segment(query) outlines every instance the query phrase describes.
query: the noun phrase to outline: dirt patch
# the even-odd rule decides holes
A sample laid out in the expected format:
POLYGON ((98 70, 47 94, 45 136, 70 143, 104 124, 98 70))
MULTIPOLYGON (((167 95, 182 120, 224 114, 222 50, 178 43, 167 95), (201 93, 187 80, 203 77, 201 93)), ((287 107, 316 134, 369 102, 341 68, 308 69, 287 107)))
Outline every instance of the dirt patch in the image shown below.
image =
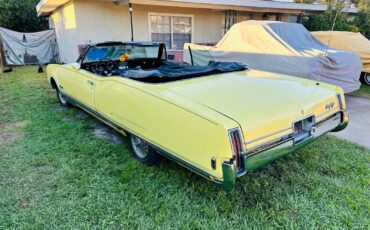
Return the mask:
POLYGON ((73 118, 71 116, 67 115, 65 116, 64 116, 62 120, 65 121, 71 121, 73 118))
POLYGON ((19 122, 13 123, 8 123, 1 125, 0 126, 0 144, 12 142, 16 141, 23 137, 23 134, 22 129, 26 127, 29 122, 30 121, 23 121, 19 122))
POLYGON ((56 112, 60 112, 64 110, 66 108, 62 107, 58 102, 58 104, 52 105, 50 106, 52 110, 54 110, 56 112))
POLYGON ((122 136, 116 131, 102 124, 96 123, 93 126, 93 133, 97 138, 106 140, 111 143, 114 144, 121 144, 122 142, 122 136))
POLYGON ((88 114, 81 110, 78 110, 77 114, 76 115, 77 118, 80 119, 84 119, 88 118, 88 114))

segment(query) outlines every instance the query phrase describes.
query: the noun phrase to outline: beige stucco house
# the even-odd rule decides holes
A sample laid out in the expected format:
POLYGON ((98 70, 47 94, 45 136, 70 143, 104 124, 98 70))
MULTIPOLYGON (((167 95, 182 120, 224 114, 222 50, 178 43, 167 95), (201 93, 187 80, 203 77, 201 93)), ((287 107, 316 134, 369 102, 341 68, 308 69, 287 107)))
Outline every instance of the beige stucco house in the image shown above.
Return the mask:
MULTIPOLYGON (((185 42, 202 43, 216 43, 234 23, 246 20, 277 20, 293 22, 297 21, 298 15, 324 11, 327 7, 326 5, 310 4, 299 4, 290 2, 255 0, 41 0, 37 6, 38 16, 49 16, 51 27, 55 29, 61 61, 66 63, 75 61, 79 55, 82 46, 87 44, 108 41, 130 41, 132 37, 136 41, 154 41, 166 43, 169 51, 179 60, 182 56, 181 51, 185 42), (131 33, 131 21, 134 29, 131 33), (130 8, 132 14, 130 18, 130 8)), ((353 13, 357 9, 350 9, 353 13)))

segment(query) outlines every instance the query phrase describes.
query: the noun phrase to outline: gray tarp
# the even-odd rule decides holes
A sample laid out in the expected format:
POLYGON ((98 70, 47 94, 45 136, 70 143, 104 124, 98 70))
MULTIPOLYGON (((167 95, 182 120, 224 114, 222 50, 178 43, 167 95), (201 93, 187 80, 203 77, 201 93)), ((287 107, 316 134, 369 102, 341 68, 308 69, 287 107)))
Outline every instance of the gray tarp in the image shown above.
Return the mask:
POLYGON ((22 33, 13 31, 0 27, 0 31, 1 39, 3 43, 5 60, 7 65, 18 65, 35 64, 39 64, 56 63, 58 60, 58 55, 56 42, 55 35, 53 30, 49 30, 40 32, 30 33, 22 33))
POLYGON ((223 38, 215 47, 210 47, 193 44, 184 44, 184 61, 189 63, 191 62, 188 48, 190 45, 192 52, 195 65, 206 65, 210 60, 217 61, 240 62, 254 69, 279 73, 316 80, 340 86, 347 93, 359 89, 360 85, 359 79, 361 71, 361 62, 359 57, 355 53, 328 48, 326 57, 325 52, 328 47, 312 36, 301 24, 293 23, 286 23, 271 21, 245 21, 234 25, 223 38))

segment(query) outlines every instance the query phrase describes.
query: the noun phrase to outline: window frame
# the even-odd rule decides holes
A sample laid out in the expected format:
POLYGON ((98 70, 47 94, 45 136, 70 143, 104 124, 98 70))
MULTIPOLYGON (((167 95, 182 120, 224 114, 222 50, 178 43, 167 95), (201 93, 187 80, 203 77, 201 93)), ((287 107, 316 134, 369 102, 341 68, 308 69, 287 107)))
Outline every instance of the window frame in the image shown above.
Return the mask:
POLYGON ((168 51, 176 51, 183 50, 182 48, 180 49, 173 49, 174 39, 173 33, 174 35, 173 28, 173 22, 172 17, 186 17, 191 18, 191 34, 190 32, 191 37, 190 41, 192 44, 194 37, 194 15, 190 14, 179 14, 167 13, 163 13, 149 12, 148 15, 149 40, 152 41, 152 28, 151 24, 152 24, 151 20, 151 16, 165 16, 170 17, 170 25, 171 43, 171 49, 167 48, 168 51))

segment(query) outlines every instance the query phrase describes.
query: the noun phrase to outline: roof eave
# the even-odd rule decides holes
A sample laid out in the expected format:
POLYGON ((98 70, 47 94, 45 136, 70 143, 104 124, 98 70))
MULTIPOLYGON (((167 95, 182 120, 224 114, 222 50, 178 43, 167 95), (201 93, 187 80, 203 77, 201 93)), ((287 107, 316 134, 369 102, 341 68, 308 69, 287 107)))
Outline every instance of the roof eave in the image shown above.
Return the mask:
POLYGON ((39 0, 41 1, 37 4, 36 9, 38 16, 47 16, 51 14, 54 11, 68 2, 70 1, 68 0, 39 0))
MULTIPOLYGON (((241 10, 244 8, 250 8, 280 10, 298 10, 312 12, 322 12, 327 9, 327 5, 315 4, 307 4, 284 2, 274 1, 252 0, 247 1, 233 0, 129 0, 104 0, 110 2, 115 2, 119 5, 127 4, 129 2, 136 4, 152 5, 169 6, 188 7, 192 7, 196 6, 201 8, 218 9, 222 9, 226 10, 231 9, 236 9, 241 10)), ((37 12, 39 16, 47 16, 60 7, 70 1, 68 0, 40 0, 36 7, 37 12)), ((353 13, 358 13, 358 9, 354 8, 345 8, 342 12, 353 13)))

